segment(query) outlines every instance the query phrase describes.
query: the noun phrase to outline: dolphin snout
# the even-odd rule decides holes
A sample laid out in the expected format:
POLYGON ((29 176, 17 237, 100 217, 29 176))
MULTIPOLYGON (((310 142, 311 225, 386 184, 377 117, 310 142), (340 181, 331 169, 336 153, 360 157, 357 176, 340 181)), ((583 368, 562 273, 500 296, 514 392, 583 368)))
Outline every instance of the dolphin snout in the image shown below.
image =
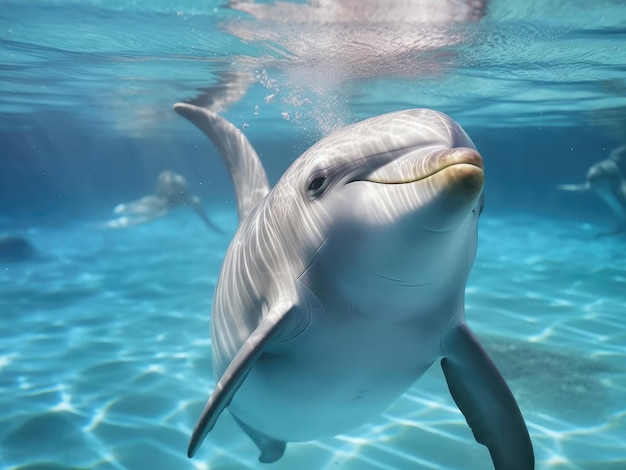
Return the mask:
POLYGON ((475 149, 467 147, 453 148, 431 148, 418 149, 393 161, 369 174, 364 178, 350 182, 349 201, 350 212, 354 217, 358 207, 364 212, 362 219, 391 223, 406 217, 413 226, 432 231, 446 231, 462 223, 475 208, 482 193, 485 178, 482 157, 475 149), (351 202, 362 198, 363 204, 356 205, 351 202))
POLYGON ((476 150, 468 148, 460 148, 458 149, 453 149, 442 155, 440 169, 431 175, 429 179, 432 185, 434 191, 438 199, 450 200, 450 204, 461 206, 467 204, 471 205, 483 190, 485 177, 482 157, 476 150))
POLYGON ((451 161, 452 164, 467 164, 472 165, 484 170, 484 165, 482 157, 478 151, 474 149, 465 147, 453 149, 446 154, 446 157, 444 157, 444 161, 447 159, 451 161))
MULTIPOLYGON (((480 194, 484 185, 484 173, 483 160, 480 154, 476 151, 472 149, 455 149, 451 164, 443 167, 440 171, 443 178, 442 183, 442 191, 450 191, 465 199, 465 198, 472 199, 480 194)), ((440 172, 436 172, 434 176, 440 172)))
POLYGON ((451 149, 447 148, 422 148, 395 160, 367 175, 365 181, 387 184, 401 184, 412 183, 427 179, 448 168, 458 165, 468 165, 482 171, 483 167, 483 160, 480 154, 473 148, 460 147, 451 149))
POLYGON ((434 231, 445 231, 461 224, 475 207, 483 190, 485 178, 482 157, 476 150, 467 148, 450 150, 446 156, 442 156, 441 162, 447 162, 423 182, 428 186, 423 190, 430 194, 429 201, 423 208, 423 226, 434 231))

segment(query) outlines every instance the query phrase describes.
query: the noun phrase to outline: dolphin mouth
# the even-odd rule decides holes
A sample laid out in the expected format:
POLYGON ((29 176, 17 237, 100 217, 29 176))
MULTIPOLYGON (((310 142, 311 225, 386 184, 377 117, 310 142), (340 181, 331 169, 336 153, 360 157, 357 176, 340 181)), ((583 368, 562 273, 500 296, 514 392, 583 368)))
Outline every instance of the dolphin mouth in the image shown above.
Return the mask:
POLYGON ((460 169, 464 167, 474 173, 479 169, 481 174, 485 171, 482 156, 473 148, 455 148, 453 149, 423 149, 415 153, 393 161, 359 179, 359 181, 393 185, 414 183, 425 180, 454 167, 460 169))
MULTIPOLYGON (((365 201, 362 217, 375 224, 392 224, 401 219, 408 220, 412 228, 433 232, 445 232, 459 226, 476 207, 477 202, 484 188, 485 176, 482 156, 473 148, 460 147, 454 148, 431 147, 413 150, 353 181, 357 186, 366 185, 359 193, 365 201)), ((352 204, 351 211, 355 210, 352 204)))

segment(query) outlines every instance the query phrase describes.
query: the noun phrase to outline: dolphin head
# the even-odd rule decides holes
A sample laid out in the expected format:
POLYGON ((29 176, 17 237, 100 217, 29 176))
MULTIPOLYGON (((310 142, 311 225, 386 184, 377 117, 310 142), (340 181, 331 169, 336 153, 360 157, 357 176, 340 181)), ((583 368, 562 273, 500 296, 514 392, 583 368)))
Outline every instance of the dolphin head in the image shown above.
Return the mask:
POLYGON ((622 182, 622 177, 618 166, 616 160, 607 159, 599 162, 590 167, 587 173, 587 180, 592 188, 598 191, 603 191, 615 190, 621 186, 622 182))
POLYGON ((476 252, 476 224, 481 209, 484 178, 482 159, 467 134, 449 117, 441 113, 425 109, 415 109, 378 116, 347 127, 321 140, 301 156, 285 174, 277 186, 276 197, 291 199, 294 216, 289 217, 301 230, 289 230, 304 238, 295 243, 307 254, 306 266, 318 265, 349 281, 364 283, 390 282, 401 285, 415 285, 459 279, 464 285, 476 252), (289 187, 289 193, 281 194, 280 187, 289 187))
POLYGON ((169 205, 177 205, 186 201, 187 182, 185 178, 181 175, 169 170, 164 170, 158 175, 156 189, 156 195, 166 200, 169 205))
POLYGON ((618 218, 620 220, 620 224, 626 221, 626 182, 621 173, 619 165, 619 160, 611 158, 599 162, 590 167, 586 175, 588 188, 594 190, 599 197, 605 201, 618 218))

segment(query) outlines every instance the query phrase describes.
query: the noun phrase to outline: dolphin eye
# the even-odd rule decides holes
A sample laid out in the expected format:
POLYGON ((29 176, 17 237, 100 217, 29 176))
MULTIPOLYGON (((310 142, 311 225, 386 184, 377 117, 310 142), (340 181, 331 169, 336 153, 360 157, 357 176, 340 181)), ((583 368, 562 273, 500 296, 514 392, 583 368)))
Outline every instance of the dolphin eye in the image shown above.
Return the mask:
POLYGON ((309 187, 309 191, 314 191, 318 190, 324 185, 326 178, 322 176, 318 176, 320 177, 317 177, 311 181, 309 187))
POLYGON ((315 200, 319 198, 323 193, 327 185, 328 176, 324 173, 315 173, 309 180, 307 187, 307 192, 311 200, 315 200))

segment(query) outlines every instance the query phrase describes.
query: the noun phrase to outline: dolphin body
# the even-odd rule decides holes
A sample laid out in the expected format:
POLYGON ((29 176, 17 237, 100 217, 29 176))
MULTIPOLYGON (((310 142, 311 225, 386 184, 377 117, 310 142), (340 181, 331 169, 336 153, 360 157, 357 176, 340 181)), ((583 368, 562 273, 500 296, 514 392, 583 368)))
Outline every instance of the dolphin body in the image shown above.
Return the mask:
POLYGON ((218 232, 222 233, 221 229, 212 222, 201 205, 200 198, 189 193, 186 179, 181 175, 169 170, 164 170, 158 175, 155 193, 141 198, 132 202, 118 204, 114 209, 114 213, 119 217, 104 223, 107 228, 124 228, 145 223, 164 216, 173 208, 181 206, 190 206, 194 211, 209 228, 218 232))
POLYGON ((622 232, 626 230, 626 179, 623 173, 623 168, 626 162, 626 146, 623 145, 616 148, 607 159, 602 160, 596 163, 589 168, 586 175, 586 181, 581 184, 566 184, 558 185, 558 188, 565 191, 582 192, 595 192, 609 207, 614 214, 617 220, 617 226, 611 231, 599 235, 611 235, 622 232))
POLYGON ((465 322, 464 291, 477 248, 477 222, 483 205, 484 163, 467 134, 448 116, 431 110, 415 109, 382 115, 351 125, 319 141, 293 163, 271 191, 257 154, 238 128, 211 111, 179 102, 173 108, 199 128, 215 143, 229 170, 237 197, 240 224, 224 259, 213 302, 212 341, 214 375, 220 378, 192 434, 188 454, 191 458, 226 407, 260 450, 260 462, 273 462, 283 455, 287 441, 307 441, 336 435, 355 428, 381 412, 439 359, 452 395, 472 429, 476 440, 489 448, 496 470, 534 469, 533 449, 523 417, 504 379, 465 322))

